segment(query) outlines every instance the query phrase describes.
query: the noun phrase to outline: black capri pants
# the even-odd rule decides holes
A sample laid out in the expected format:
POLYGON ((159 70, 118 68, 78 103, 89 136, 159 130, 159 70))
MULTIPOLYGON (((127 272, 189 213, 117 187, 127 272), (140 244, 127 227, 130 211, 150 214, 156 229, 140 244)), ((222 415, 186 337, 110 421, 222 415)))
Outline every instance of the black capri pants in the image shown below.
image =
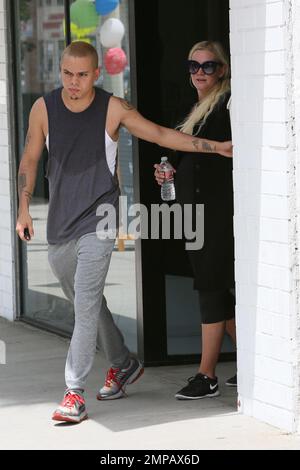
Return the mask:
POLYGON ((210 324, 230 320, 235 317, 235 296, 232 289, 224 289, 226 290, 207 291, 199 290, 199 299, 201 319, 201 324, 210 324))

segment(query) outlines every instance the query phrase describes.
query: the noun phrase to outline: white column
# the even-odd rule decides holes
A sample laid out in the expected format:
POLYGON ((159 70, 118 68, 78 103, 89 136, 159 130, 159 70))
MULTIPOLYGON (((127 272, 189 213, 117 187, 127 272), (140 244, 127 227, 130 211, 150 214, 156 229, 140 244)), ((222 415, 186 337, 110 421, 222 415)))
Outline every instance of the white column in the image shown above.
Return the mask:
POLYGON ((288 0, 289 24, 289 28, 288 32, 289 42, 289 48, 288 63, 290 79, 290 85, 288 95, 290 99, 290 105, 292 112, 292 119, 289 126, 289 137, 292 144, 290 149, 292 160, 291 173, 294 175, 291 181, 294 190, 291 196, 290 206, 292 210, 293 220, 293 224, 292 241, 294 245, 292 263, 292 274, 293 304, 295 308, 293 318, 296 333, 295 340, 293 344, 295 352, 295 379, 296 383, 295 392, 295 404, 296 408, 295 415, 295 425, 299 433, 300 430, 300 392, 298 383, 300 370, 300 289, 299 257, 300 237, 299 221, 300 199, 300 5, 299 1, 293 0, 288 0))
POLYGON ((299 47, 298 58, 290 56, 293 35, 292 10, 297 2, 293 0, 230 0, 230 29, 232 64, 232 119, 234 147, 235 235, 235 259, 237 299, 238 359, 238 404, 241 412, 289 431, 297 430, 299 383, 298 385, 299 340, 297 330, 297 270, 299 241, 296 236, 297 224, 297 209, 295 136, 290 125, 295 117, 294 89, 292 89, 292 68, 299 60, 299 47))

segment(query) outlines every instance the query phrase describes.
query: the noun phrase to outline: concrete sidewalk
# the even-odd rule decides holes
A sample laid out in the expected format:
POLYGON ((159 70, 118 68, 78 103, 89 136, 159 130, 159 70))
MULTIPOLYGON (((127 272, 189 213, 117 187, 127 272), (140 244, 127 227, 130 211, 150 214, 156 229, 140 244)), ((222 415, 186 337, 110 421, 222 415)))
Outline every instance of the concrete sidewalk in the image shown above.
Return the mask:
POLYGON ((218 368, 221 396, 217 398, 192 401, 178 401, 174 399, 174 393, 185 384, 185 380, 196 373, 196 365, 147 368, 143 377, 127 389, 128 397, 118 400, 106 402, 98 402, 95 397, 98 388, 103 382, 107 365, 98 353, 88 381, 86 395, 89 419, 79 425, 56 423, 51 420, 52 413, 62 398, 64 389, 64 366, 68 345, 67 340, 18 322, 11 323, 0 318, 0 339, 6 343, 7 353, 7 364, 0 367, 0 449, 7 449, 172 449, 176 450, 193 449, 300 449, 300 436, 287 434, 236 412, 236 390, 225 386, 223 381, 234 373, 234 363, 221 363, 218 368))

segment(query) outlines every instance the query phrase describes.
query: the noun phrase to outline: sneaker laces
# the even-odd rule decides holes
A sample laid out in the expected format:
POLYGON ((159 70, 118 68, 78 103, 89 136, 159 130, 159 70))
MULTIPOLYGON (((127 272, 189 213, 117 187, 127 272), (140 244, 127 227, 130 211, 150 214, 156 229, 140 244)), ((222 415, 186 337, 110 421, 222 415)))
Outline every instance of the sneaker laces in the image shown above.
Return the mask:
POLYGON ((68 391, 64 398, 62 404, 62 406, 69 408, 72 408, 78 400, 80 404, 84 404, 84 398, 81 396, 77 394, 70 391, 69 393, 68 391))
POLYGON ((205 375, 201 373, 200 373, 196 374, 196 375, 189 378, 188 377, 188 382, 190 383, 194 381, 196 382, 203 381, 208 379, 209 380, 214 380, 216 379, 212 379, 205 375))
POLYGON ((113 381, 116 384, 121 387, 121 385, 119 381, 117 376, 121 369, 119 368, 110 368, 107 373, 105 381, 105 385, 106 387, 110 387, 113 381))
POLYGON ((195 381, 203 380, 203 378, 202 374, 200 375, 201 374, 196 374, 196 375, 189 378, 188 379, 189 384, 190 382, 195 381))

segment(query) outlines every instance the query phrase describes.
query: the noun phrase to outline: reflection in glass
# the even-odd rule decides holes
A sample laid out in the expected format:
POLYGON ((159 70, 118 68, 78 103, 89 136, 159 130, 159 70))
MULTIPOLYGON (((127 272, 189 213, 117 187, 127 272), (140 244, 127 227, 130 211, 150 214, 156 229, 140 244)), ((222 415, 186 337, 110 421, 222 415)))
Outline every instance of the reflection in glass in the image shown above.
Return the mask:
MULTIPOLYGON (((28 125, 28 116, 32 105, 37 98, 61 85, 59 69, 60 57, 65 46, 64 1, 54 0, 20 0, 16 2, 17 22, 16 27, 18 64, 19 102, 21 155, 28 125)), ((24 317, 64 332, 71 333, 73 326, 73 310, 63 293, 49 266, 47 257, 46 224, 48 208, 48 184, 44 176, 47 162, 47 154, 45 150, 39 166, 34 196, 31 203, 30 212, 33 219, 35 234, 33 241, 23 247, 23 306, 22 313, 24 317)), ((133 352, 137 349, 136 331, 135 253, 134 243, 126 233, 123 240, 117 240, 106 283, 105 294, 109 306, 115 317, 116 322, 123 332, 127 343, 133 352)), ((102 73, 96 85, 102 87, 117 96, 130 100, 129 66, 127 64, 122 72, 115 75, 108 74, 103 64, 104 57, 107 50, 100 43, 100 28, 104 21, 112 16, 121 20, 125 28, 125 34, 119 47, 125 51, 129 64, 128 25, 128 0, 122 0, 119 6, 107 16, 97 16, 94 2, 78 2, 86 8, 74 17, 74 6, 75 2, 71 2, 71 22, 72 40, 84 40, 96 46, 99 55, 102 73)), ((119 168, 118 172, 123 195, 128 196, 128 204, 133 203, 132 146, 131 137, 125 129, 120 132, 119 149, 119 168)))
MULTIPOLYGON (((166 275, 165 279, 166 295, 167 343, 168 356, 177 355, 196 355, 200 354, 202 341, 201 336, 201 313, 199 305, 199 294, 193 287, 193 278, 175 275, 166 275)), ((225 335, 221 351, 223 353, 234 352, 232 342, 226 333, 225 335)))

